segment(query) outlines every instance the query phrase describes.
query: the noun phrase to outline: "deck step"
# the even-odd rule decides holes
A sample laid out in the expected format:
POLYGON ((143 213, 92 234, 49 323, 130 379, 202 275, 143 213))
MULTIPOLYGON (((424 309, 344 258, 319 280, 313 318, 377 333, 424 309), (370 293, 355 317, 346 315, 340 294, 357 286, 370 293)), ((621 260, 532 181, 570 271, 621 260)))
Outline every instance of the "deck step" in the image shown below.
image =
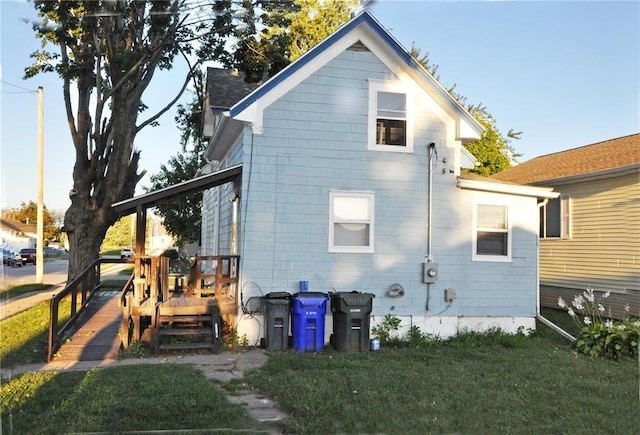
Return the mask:
POLYGON ((158 331, 160 336, 202 336, 206 335, 210 337, 212 334, 212 328, 190 328, 172 329, 162 328, 158 331))
POLYGON ((158 317, 158 321, 160 324, 169 323, 192 323, 209 321, 213 320, 211 315, 177 315, 171 316, 165 315, 161 315, 158 317))
POLYGON ((158 346, 159 350, 184 350, 205 349, 215 349, 215 345, 210 343, 200 342, 194 342, 192 343, 179 343, 161 344, 158 346))

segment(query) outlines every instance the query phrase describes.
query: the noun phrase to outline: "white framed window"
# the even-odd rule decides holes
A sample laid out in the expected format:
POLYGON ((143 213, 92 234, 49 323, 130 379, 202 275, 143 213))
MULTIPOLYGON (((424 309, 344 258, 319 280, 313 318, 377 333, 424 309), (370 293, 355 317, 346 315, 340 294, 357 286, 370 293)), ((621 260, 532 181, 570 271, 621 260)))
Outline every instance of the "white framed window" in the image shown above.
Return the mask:
POLYGON ((369 139, 369 149, 373 150, 397 152, 413 152, 413 99, 406 86, 400 82, 369 80, 369 129, 368 133, 369 139))
POLYGON ((373 192, 340 191, 330 191, 329 252, 344 253, 374 253, 374 224, 375 196, 373 192))
POLYGON ((569 239, 571 222, 570 215, 570 195, 564 194, 557 198, 551 199, 544 205, 540 207, 540 228, 539 237, 545 239, 569 239))
POLYGON ((483 203, 479 202, 474 205, 473 223, 474 227, 473 240, 473 248, 472 261, 511 261, 511 226, 509 216, 509 208, 507 204, 489 203, 483 203))

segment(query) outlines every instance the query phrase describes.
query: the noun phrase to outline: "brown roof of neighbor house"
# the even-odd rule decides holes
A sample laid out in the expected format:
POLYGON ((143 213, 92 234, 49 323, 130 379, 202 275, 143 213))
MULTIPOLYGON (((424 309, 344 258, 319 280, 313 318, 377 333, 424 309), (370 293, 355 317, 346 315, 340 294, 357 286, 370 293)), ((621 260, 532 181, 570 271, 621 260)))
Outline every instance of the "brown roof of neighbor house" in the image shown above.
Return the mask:
POLYGON ((634 134, 564 151, 537 157, 494 175, 490 178, 498 180, 523 184, 535 184, 579 175, 594 174, 605 171, 630 167, 634 165, 640 166, 640 134, 634 134))
POLYGON ((261 83, 246 83, 238 70, 224 69, 209 67, 207 70, 207 91, 209 98, 209 103, 210 107, 227 110, 258 87, 261 83))

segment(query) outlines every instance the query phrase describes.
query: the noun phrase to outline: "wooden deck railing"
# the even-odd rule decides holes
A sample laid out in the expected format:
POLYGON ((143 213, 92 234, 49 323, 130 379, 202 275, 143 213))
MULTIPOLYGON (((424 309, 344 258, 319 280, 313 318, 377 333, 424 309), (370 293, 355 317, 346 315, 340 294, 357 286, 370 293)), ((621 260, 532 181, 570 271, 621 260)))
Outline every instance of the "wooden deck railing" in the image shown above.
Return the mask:
MULTIPOLYGON (((142 330, 141 320, 146 317, 150 317, 153 326, 157 305, 170 299, 169 272, 169 258, 141 256, 131 260, 109 259, 98 259, 60 292, 52 297, 50 304, 50 315, 48 361, 52 359, 64 340, 66 334, 75 323, 83 310, 97 291, 101 288, 100 266, 104 263, 131 263, 135 265, 134 272, 122 289, 119 306, 123 308, 123 316, 121 328, 121 337, 124 348, 129 347, 130 343, 141 338, 142 330), (71 299, 71 316, 63 326, 59 324, 60 302, 67 298, 71 299)), ((196 256, 188 276, 189 282, 187 286, 189 292, 197 297, 214 296, 226 323, 233 324, 232 319, 238 308, 237 286, 239 277, 239 256, 196 256)))
POLYGON ((101 289, 101 282, 100 269, 102 263, 123 263, 128 261, 116 259, 111 260, 107 259, 97 259, 77 277, 67 284, 67 286, 60 292, 52 296, 50 303, 50 308, 49 331, 47 360, 51 361, 53 357, 60 347, 65 337, 65 335, 76 322, 79 316, 95 294, 101 289), (59 315, 61 302, 69 298, 70 300, 70 317, 64 324, 60 325, 59 315))

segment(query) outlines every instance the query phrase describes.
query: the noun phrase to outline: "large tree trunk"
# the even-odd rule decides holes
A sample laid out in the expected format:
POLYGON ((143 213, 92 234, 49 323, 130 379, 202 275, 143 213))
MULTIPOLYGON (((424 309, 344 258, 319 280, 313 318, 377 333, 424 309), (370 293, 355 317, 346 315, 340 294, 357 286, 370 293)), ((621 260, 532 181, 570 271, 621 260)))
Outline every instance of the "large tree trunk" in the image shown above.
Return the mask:
POLYGON ((107 230, 112 223, 104 219, 105 213, 98 211, 88 211, 72 205, 67 211, 65 215, 65 227, 70 245, 69 254, 68 280, 70 281, 79 275, 85 269, 91 265, 100 254, 100 248, 107 230))

